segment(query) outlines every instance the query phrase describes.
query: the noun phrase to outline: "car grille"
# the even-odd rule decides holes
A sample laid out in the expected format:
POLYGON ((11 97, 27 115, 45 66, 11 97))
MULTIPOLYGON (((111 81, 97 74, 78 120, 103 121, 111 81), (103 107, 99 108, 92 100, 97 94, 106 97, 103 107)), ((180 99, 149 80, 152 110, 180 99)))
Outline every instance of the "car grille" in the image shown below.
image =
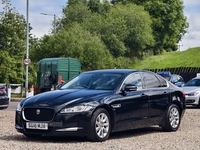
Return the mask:
POLYGON ((34 121, 49 121, 53 120, 54 114, 54 109, 48 108, 25 108, 23 112, 23 116, 25 120, 34 121))

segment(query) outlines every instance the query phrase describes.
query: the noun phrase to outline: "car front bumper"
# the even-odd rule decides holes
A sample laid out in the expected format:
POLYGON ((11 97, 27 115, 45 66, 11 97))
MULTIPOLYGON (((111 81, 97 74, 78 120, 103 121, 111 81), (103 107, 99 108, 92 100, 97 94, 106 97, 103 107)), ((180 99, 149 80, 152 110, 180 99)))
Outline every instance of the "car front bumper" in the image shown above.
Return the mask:
POLYGON ((53 119, 49 121, 32 121, 24 119, 22 113, 18 111, 16 111, 15 122, 15 129, 19 132, 26 134, 36 134, 46 136, 86 136, 90 128, 90 116, 91 116, 89 112, 80 113, 62 114, 59 113, 55 115, 53 119), (48 127, 45 129, 36 129, 38 128, 31 129, 27 127, 27 123, 33 123, 42 124, 46 124, 48 127))
POLYGON ((199 104, 199 100, 200 96, 199 94, 195 96, 190 96, 186 95, 186 105, 198 105, 199 104))
POLYGON ((9 97, 7 96, 0 96, 0 109, 4 109, 8 107, 9 105, 9 97))

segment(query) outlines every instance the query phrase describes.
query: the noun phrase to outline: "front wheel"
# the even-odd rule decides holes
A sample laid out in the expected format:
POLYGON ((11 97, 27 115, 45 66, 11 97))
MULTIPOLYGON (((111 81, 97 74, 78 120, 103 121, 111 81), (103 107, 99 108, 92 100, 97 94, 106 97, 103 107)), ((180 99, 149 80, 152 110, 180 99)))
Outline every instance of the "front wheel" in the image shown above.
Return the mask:
POLYGON ((180 111, 177 105, 173 104, 168 108, 168 110, 165 120, 166 118, 165 123, 165 124, 163 128, 165 131, 177 131, 179 127, 180 123, 180 111))
POLYGON ((89 140, 99 142, 107 140, 110 134, 111 129, 110 116, 109 114, 105 109, 101 108, 97 110, 96 110, 93 115, 90 122, 90 126, 91 128, 87 137, 89 140))

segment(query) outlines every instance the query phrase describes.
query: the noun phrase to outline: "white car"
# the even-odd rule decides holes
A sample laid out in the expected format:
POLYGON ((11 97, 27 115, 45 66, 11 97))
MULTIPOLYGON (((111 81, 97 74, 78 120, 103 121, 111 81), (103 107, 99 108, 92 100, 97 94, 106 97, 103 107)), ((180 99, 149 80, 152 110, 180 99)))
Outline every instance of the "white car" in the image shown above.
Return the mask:
POLYGON ((182 88, 184 90, 186 97, 186 105, 190 105, 197 106, 199 109, 200 107, 200 77, 196 77, 192 79, 185 84, 182 88))

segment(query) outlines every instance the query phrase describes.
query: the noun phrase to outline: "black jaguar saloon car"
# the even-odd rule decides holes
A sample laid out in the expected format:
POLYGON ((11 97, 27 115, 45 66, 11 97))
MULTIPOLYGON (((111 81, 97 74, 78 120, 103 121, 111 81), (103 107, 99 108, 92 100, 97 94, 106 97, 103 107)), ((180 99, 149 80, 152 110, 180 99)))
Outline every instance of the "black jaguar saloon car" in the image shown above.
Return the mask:
POLYGON ((85 137, 89 140, 98 142, 107 140, 111 132, 115 132, 120 131, 148 127, 157 125, 160 128, 166 131, 174 131, 178 130, 182 118, 186 109, 185 100, 185 95, 180 88, 174 85, 159 75, 155 73, 143 70, 119 69, 106 69, 104 70, 95 70, 82 73, 66 83, 58 90, 43 93, 30 97, 26 98, 19 103, 16 110, 15 123, 15 129, 28 137, 34 138, 44 136, 78 136, 85 137))

